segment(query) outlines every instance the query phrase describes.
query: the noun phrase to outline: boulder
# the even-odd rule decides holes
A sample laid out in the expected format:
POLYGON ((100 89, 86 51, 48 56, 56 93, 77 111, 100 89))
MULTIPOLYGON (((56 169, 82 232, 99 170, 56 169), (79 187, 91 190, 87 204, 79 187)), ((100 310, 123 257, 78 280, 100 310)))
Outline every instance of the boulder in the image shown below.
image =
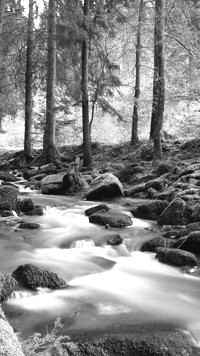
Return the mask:
POLYGON ((12 210, 17 211, 18 201, 19 190, 14 187, 5 185, 6 186, 0 186, 0 211, 1 209, 12 210))
POLYGON ((5 217, 14 216, 14 212, 11 210, 1 209, 0 211, 0 215, 1 217, 5 217))
POLYGON ((159 219, 158 218, 162 213, 168 205, 168 202, 163 200, 155 200, 137 206, 136 208, 131 210, 131 214, 132 213, 134 217, 144 219, 155 220, 159 219))
POLYGON ((156 258, 161 262, 172 265, 179 266, 186 266, 193 267, 197 266, 198 262, 197 259, 194 254, 189 252, 180 250, 175 248, 169 249, 171 248, 167 248, 159 247, 157 251, 156 258))
POLYGON ((127 189, 124 190, 124 195, 127 197, 132 197, 136 194, 142 192, 144 192, 146 190, 146 186, 145 183, 140 183, 142 184, 135 185, 131 188, 127 189))
POLYGON ((23 199, 21 202, 20 200, 19 209, 20 211, 26 214, 28 212, 34 209, 35 207, 34 203, 31 198, 27 198, 23 199))
POLYGON ((36 289, 39 287, 47 288, 52 289, 56 289, 61 288, 67 286, 67 282, 62 278, 55 273, 49 271, 41 267, 36 266, 32 264, 26 264, 24 265, 20 265, 12 274, 12 275, 17 281, 20 285, 26 288, 31 289, 36 289))
POLYGON ((113 235, 104 236, 104 239, 107 240, 107 245, 116 246, 122 244, 123 240, 122 236, 119 234, 111 234, 113 235))
POLYGON ((35 207, 34 209, 27 212, 26 215, 33 216, 42 216, 44 213, 43 208, 40 206, 35 206, 35 207))
POLYGON ((189 224, 184 227, 183 227, 177 232, 176 237, 180 237, 188 235, 192 232, 196 231, 200 231, 200 221, 196 221, 198 222, 194 222, 189 224))
POLYGON ((3 356, 25 356, 25 355, 22 350, 22 348, 20 344, 16 334, 13 329, 9 324, 4 314, 0 308, 0 355, 3 356))
POLYGON ((168 180, 165 178, 157 178, 159 179, 154 179, 147 182, 145 185, 146 190, 150 189, 148 188, 153 188, 158 191, 162 191, 165 190, 165 189, 168 185, 168 180))
POLYGON ((41 180, 41 188, 42 194, 64 194, 63 179, 63 178, 65 174, 63 171, 63 173, 53 174, 47 176, 41 180))
POLYGON ((120 356, 118 355, 135 356, 190 356, 192 353, 190 340, 182 332, 176 331, 162 330, 162 326, 159 331, 148 331, 144 329, 140 332, 130 332, 107 334, 107 333, 96 336, 80 336, 80 335, 65 343, 64 349, 68 355, 75 356, 120 356))
POLYGON ((89 208, 85 210, 85 215, 88 216, 89 216, 99 211, 104 211, 104 212, 109 210, 109 207, 105 204, 99 204, 99 205, 89 208))
POLYGON ((123 196, 123 187, 118 178, 111 173, 105 173, 93 180, 86 194, 86 199, 89 200, 100 200, 106 198, 110 198, 118 196, 123 196))
POLYGON ((18 179, 14 174, 4 171, 0 171, 0 180, 4 181, 5 182, 15 182, 19 181, 19 177, 18 179))
POLYGON ((1 304, 5 303, 12 293, 16 287, 17 286, 17 282, 10 273, 1 272, 0 275, 0 304, 1 304))
POLYGON ((159 217, 157 221, 159 225, 186 225, 191 222, 186 203, 181 199, 180 198, 176 198, 169 204, 159 217))
POLYGON ((105 226, 107 225, 111 227, 112 228, 124 228, 133 224, 132 219, 127 215, 114 210, 110 210, 107 212, 99 212, 92 215, 89 218, 90 223, 98 224, 101 225, 105 226))
POLYGON ((22 222, 19 224, 19 228, 24 229, 38 229, 40 228, 40 224, 36 223, 22 222))
POLYGON ((174 196, 176 192, 176 189, 171 187, 167 189, 162 192, 157 193, 156 199, 157 198, 159 200, 164 200, 171 201, 174 196))
POLYGON ((196 254, 200 254, 200 231, 196 231, 192 232, 187 236, 185 238, 181 244, 180 244, 179 248, 182 250, 188 251, 196 254))
POLYGON ((159 236, 154 238, 144 242, 145 243, 142 243, 140 250, 144 252, 156 252, 159 247, 173 247, 174 243, 174 241, 170 239, 162 237, 163 236, 159 236))

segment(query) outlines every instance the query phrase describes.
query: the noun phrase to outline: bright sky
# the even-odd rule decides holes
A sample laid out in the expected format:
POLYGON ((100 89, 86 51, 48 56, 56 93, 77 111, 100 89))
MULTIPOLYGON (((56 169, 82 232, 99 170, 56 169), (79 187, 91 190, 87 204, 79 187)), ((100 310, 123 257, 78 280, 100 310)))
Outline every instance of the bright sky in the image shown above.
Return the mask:
MULTIPOLYGON (((25 9, 25 14, 28 15, 29 0, 21 0, 21 2, 25 9)), ((44 0, 36 0, 36 2, 39 8, 39 12, 41 12, 44 6, 43 1, 44 0)))

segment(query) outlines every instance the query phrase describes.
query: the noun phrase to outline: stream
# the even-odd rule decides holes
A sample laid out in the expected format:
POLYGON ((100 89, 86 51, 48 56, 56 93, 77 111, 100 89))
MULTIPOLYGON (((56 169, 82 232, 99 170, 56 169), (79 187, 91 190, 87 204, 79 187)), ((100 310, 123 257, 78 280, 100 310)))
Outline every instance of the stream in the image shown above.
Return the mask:
MULTIPOLYGON (((11 272, 21 264, 32 263, 57 273, 68 282, 68 287, 53 291, 42 289, 33 292, 21 289, 14 293, 5 308, 5 312, 14 330, 24 337, 28 337, 35 332, 46 333, 48 327, 52 326, 57 318, 61 317, 65 325, 64 330, 66 334, 106 331, 112 331, 113 326, 121 331, 128 327, 135 328, 139 325, 148 324, 159 324, 170 325, 190 333, 196 347, 200 346, 200 280, 196 275, 196 269, 186 274, 180 269, 159 263, 153 253, 143 253, 139 251, 139 247, 143 241, 150 239, 157 234, 153 228, 154 223, 133 218, 133 226, 125 229, 117 229, 107 230, 101 226, 91 224, 83 212, 88 208, 99 203, 85 201, 63 196, 45 196, 36 192, 26 193, 25 197, 31 197, 35 203, 45 207, 44 216, 22 216, 23 221, 40 223, 41 228, 37 230, 22 230, 16 227, 16 218, 12 218, 14 223, 6 223, 6 219, 1 224, 0 254, 1 270, 7 272, 11 272), (111 246, 106 244, 109 234, 120 233, 124 238, 123 244, 116 246, 111 246)), ((125 212, 120 200, 109 202, 109 206, 125 212)), ((195 348, 194 355, 198 355, 199 350, 195 348)))

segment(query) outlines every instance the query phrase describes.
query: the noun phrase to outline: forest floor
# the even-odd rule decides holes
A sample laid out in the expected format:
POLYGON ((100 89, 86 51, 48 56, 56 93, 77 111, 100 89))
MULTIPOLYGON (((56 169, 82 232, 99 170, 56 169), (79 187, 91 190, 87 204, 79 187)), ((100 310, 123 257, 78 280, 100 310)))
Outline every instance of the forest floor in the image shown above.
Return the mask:
MULTIPOLYGON (((152 162, 153 154, 153 149, 151 141, 142 141, 137 147, 133 147, 129 142, 113 145, 105 145, 95 142, 91 144, 93 164, 91 168, 99 170, 100 174, 111 170, 112 171, 119 170, 130 165, 143 165, 143 171, 147 172, 152 169, 153 161, 152 162)), ((188 141, 180 141, 176 139, 171 139, 169 140, 163 141, 162 145, 163 153, 163 157, 161 162, 167 162, 171 165, 184 168, 185 165, 195 163, 200 157, 200 140, 195 139, 188 141)), ((16 149, 11 151, 2 148, 0 152, 0 165, 1 169, 21 169, 25 168, 21 160, 23 152, 16 149)), ((82 146, 68 145, 70 146, 63 146, 59 148, 61 154, 66 158, 69 163, 74 159, 76 155, 82 156, 82 146)), ((34 157, 41 151, 39 150, 34 150, 34 157)))

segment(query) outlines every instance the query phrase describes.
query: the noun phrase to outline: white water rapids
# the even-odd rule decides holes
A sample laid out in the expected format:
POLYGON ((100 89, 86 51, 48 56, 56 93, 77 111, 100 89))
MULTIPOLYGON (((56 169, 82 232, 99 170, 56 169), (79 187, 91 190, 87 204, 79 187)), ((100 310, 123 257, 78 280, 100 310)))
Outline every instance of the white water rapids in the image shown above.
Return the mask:
MULTIPOLYGON (((96 225, 90 224, 84 213, 85 209, 97 203, 82 202, 64 197, 49 197, 45 203, 51 205, 42 217, 26 217, 27 221, 33 221, 41 223, 41 229, 33 231, 4 231, 1 237, 0 258, 5 271, 12 271, 21 264, 32 263, 46 268, 57 273, 68 281, 69 286, 56 291, 42 290, 31 292, 23 290, 16 292, 6 307, 6 312, 12 321, 12 325, 25 336, 37 331, 45 330, 46 324, 53 321, 60 315, 66 323, 67 331, 102 330, 112 330, 113 325, 120 328, 126 325, 130 326, 145 323, 164 323, 190 332, 195 341, 196 345, 200 344, 200 278, 185 274, 181 270, 159 263, 155 258, 155 254, 138 252, 135 249, 139 241, 148 239, 150 235, 147 230, 150 224, 133 218, 133 227, 118 231, 124 235, 123 245, 115 246, 106 245, 107 235, 115 232, 96 225)), ((42 197, 34 194, 32 199, 38 202, 42 197)))

